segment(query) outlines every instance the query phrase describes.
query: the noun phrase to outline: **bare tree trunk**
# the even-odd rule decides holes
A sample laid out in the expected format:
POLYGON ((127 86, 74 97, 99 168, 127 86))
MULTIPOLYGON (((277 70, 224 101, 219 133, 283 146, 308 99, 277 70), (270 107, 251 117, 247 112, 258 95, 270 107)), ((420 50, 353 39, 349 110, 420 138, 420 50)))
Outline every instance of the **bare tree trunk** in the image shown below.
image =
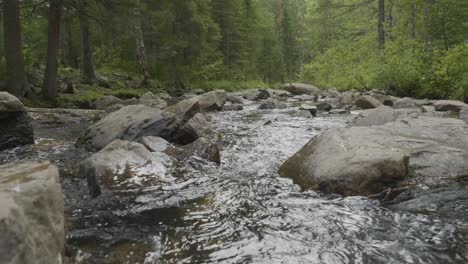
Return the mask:
POLYGON ((49 0, 49 13, 48 36, 48 41, 47 60, 45 73, 44 78, 43 90, 42 91, 44 98, 52 100, 55 100, 57 96, 58 86, 57 74, 58 68, 58 55, 60 40, 60 29, 62 12, 63 4, 62 0, 49 0))
POLYGON ((429 29, 431 25, 430 16, 432 6, 435 2, 435 0, 426 0, 427 2, 424 11, 424 22, 425 26, 424 35, 424 39, 425 43, 431 45, 432 40, 429 31, 429 29))
POLYGON ((81 6, 82 10, 81 9, 82 15, 81 13, 79 17, 80 21, 81 41, 82 50, 81 63, 81 73, 83 81, 88 83, 92 83, 95 79, 95 74, 93 62, 91 45, 90 40, 90 36, 89 19, 86 14, 87 10, 87 5, 86 1, 83 1, 81 6))
POLYGON ((22 46, 21 33, 19 9, 19 0, 3 0, 3 7, 2 5, 3 13, 4 37, 4 45, 6 65, 6 78, 8 91, 17 96, 26 96, 30 91, 25 68, 22 52, 22 46))
POLYGON ((384 21, 385 23, 385 0, 378 0, 378 40, 379 46, 382 50, 384 48, 385 42, 384 21))
POLYGON ((278 28, 280 27, 283 16, 283 0, 278 0, 278 21, 277 19, 278 23, 278 28))
POLYGON ((138 4, 134 11, 135 18, 136 20, 135 24, 136 44, 136 53, 137 59, 143 78, 141 85, 143 86, 147 86, 149 84, 150 76, 147 63, 146 52, 143 33, 141 25, 141 14, 139 5, 138 4))
POLYGON ((68 20, 64 22, 65 26, 64 31, 65 29, 66 47, 66 56, 67 66, 77 69, 79 68, 78 57, 78 52, 76 48, 73 36, 72 29, 73 19, 71 18, 68 20))
POLYGON ((411 38, 414 39, 416 38, 415 25, 415 4, 413 3, 411 3, 410 8, 410 30, 411 38))

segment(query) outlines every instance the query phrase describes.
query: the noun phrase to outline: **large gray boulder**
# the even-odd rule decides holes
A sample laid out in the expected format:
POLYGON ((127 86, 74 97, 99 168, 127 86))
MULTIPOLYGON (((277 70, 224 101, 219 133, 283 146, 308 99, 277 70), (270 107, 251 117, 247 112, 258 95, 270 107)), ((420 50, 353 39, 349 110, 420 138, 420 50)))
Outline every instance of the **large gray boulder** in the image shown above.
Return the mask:
POLYGON ((315 106, 303 104, 303 105, 300 106, 299 110, 302 110, 307 111, 315 117, 316 115, 317 117, 317 113, 318 109, 317 106, 315 106))
POLYGON ((397 101, 401 98, 399 98, 392 96, 380 93, 371 93, 370 95, 381 102, 383 104, 387 106, 389 106, 393 107, 396 101, 397 101))
POLYGON ((230 99, 233 98, 241 98, 245 100, 251 101, 255 101, 259 100, 265 95, 261 93, 259 89, 249 89, 240 91, 237 92, 229 93, 228 97, 230 98, 228 100, 232 102, 233 103, 243 103, 243 101, 235 100, 230 99))
POLYGON ((327 131, 309 143, 280 167, 280 174, 284 177, 289 177, 303 188, 310 188, 329 193, 338 193, 344 195, 368 195, 379 192, 408 176, 408 157, 400 150, 389 149, 377 143, 369 142, 367 137, 372 134, 362 128, 352 129, 340 129, 336 131, 327 131))
POLYGON ((148 92, 146 93, 140 97, 139 102, 141 104, 156 108, 163 109, 167 108, 168 105, 166 101, 153 94, 152 92, 148 92))
POLYGON ((291 96, 292 94, 289 92, 285 90, 273 89, 267 89, 267 90, 270 95, 270 97, 275 97, 277 99, 281 98, 285 98, 285 99, 291 96))
POLYGON ((355 102, 359 97, 359 95, 351 91, 345 91, 338 95, 337 99, 341 105, 342 106, 346 106, 353 105, 355 102))
POLYGON ((245 99, 240 95, 236 93, 229 93, 228 95, 227 102, 229 102, 233 104, 238 104, 243 105, 245 101, 245 99))
POLYGON ((217 90, 195 97, 198 102, 201 111, 203 112, 216 111, 220 111, 226 102, 227 100, 227 92, 223 90, 217 90))
POLYGON ((343 128, 327 131, 312 140, 302 149, 283 164, 280 169, 280 174, 285 177, 289 177, 304 188, 310 188, 333 193, 339 193, 345 195, 368 195, 377 193, 387 188, 407 185, 412 183, 437 184, 443 179, 465 175, 468 170, 468 125, 460 120, 420 116, 416 118, 406 118, 378 126, 343 128))
POLYGON ((284 89, 292 94, 297 95, 316 95, 320 94, 321 90, 317 87, 316 86, 302 83, 289 83, 284 86, 284 89))
POLYGON ((0 151, 3 150, 25 145, 34 144, 33 128, 32 127, 24 106, 18 98, 6 92, 0 92, 0 151))
POLYGON ((366 96, 361 96, 360 98, 355 101, 355 106, 356 106, 362 109, 371 109, 376 108, 380 106, 383 106, 383 103, 382 103, 374 97, 365 95, 366 96))
POLYGON ((182 100, 176 104, 169 107, 165 110, 166 112, 175 114, 175 115, 179 121, 180 120, 183 124, 197 114, 201 112, 200 106, 198 101, 197 98, 192 98, 190 99, 182 100))
POLYGON ((61 264, 65 238, 64 215, 64 201, 57 168, 46 162, 25 162, 0 166, 0 263, 17 264, 61 264))
POLYGON ((352 125, 357 126, 369 126, 382 125, 391 122, 395 121, 398 119, 408 117, 416 117, 422 115, 422 111, 417 109, 393 109, 389 107, 378 107, 378 108, 366 110, 361 111, 351 122, 352 125))
POLYGON ((228 97, 226 92, 221 90, 216 90, 203 95, 195 96, 191 98, 183 100, 174 105, 173 105, 166 109, 166 112, 170 112, 176 114, 177 118, 185 122, 192 118, 196 114, 202 112, 218 111, 222 110, 223 106, 227 101, 228 97))
POLYGON ((305 94, 303 95, 297 95, 292 97, 293 100, 298 101, 308 101, 317 102, 318 100, 318 96, 316 95, 309 95, 305 94))
POLYGON ((79 176, 87 179, 90 194, 94 197, 99 196, 103 187, 107 189, 113 189, 119 186, 126 185, 142 185, 153 177, 163 177, 166 173, 166 168, 164 164, 168 160, 151 152, 141 143, 119 140, 115 140, 100 151, 94 154, 80 164, 79 176))
POLYGON ((305 95, 303 94, 310 95, 316 95, 320 93, 322 91, 317 87, 312 85, 300 83, 290 83, 284 86, 285 90, 295 95, 305 95))
POLYGON ((440 101, 436 101, 435 104, 434 104, 437 111, 448 111, 459 112, 464 108, 468 107, 468 104, 465 104, 464 102, 453 100, 438 100, 440 101))
POLYGON ((193 142, 201 137, 213 137, 211 136, 217 137, 216 133, 210 126, 204 114, 198 113, 183 125, 178 131, 175 137, 175 142, 179 144, 185 145, 193 142))
POLYGON ((99 151, 113 141, 119 139, 124 140, 135 141, 144 136, 156 136, 161 137, 167 140, 172 141, 178 128, 181 124, 174 113, 164 112, 158 109, 142 105, 125 106, 121 109, 108 115, 101 120, 84 131, 77 141, 77 145, 81 146, 92 151, 99 151))
POLYGON ((95 101, 93 105, 96 110, 103 110, 107 112, 112 112, 117 110, 125 106, 130 105, 134 105, 138 104, 138 99, 135 98, 124 100, 121 99, 111 95, 107 96, 104 96, 99 98, 95 101))
POLYGON ((396 101, 395 102, 393 106, 394 109, 420 109, 420 107, 415 100, 411 98, 405 97, 406 98, 401 98, 396 101))

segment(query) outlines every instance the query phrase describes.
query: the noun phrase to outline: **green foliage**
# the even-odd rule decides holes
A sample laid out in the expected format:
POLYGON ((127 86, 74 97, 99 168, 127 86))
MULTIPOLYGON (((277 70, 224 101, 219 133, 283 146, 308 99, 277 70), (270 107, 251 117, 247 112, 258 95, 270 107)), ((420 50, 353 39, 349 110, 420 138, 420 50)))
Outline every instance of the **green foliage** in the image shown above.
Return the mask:
MULTIPOLYGON (((212 90, 216 89, 235 90, 247 88, 271 86, 281 82, 301 80, 323 87, 335 87, 340 90, 351 89, 382 89, 399 96, 463 99, 467 100, 467 79, 468 1, 454 0, 385 0, 385 46, 379 47, 377 39, 377 1, 347 0, 296 0, 292 1, 264 0, 163 0, 145 1, 123 0, 113 2, 113 6, 102 6, 99 1, 90 1, 86 12, 90 22, 94 67, 102 74, 115 73, 134 76, 142 73, 137 58, 137 40, 143 38, 147 65, 152 79, 149 85, 133 90, 139 86, 138 81, 116 80, 112 82, 113 91, 89 87, 65 100, 89 102, 104 94, 113 94, 125 98, 137 96, 145 90, 160 91, 164 88, 169 91, 177 91, 181 82, 194 89, 212 90), (135 32, 141 27, 142 35, 135 32)), ((31 13, 31 8, 22 9, 23 52, 28 66, 44 63, 47 45, 47 5, 40 5, 31 13)), ((81 52, 79 19, 73 9, 66 5, 61 38, 61 64, 60 75, 78 80, 79 72, 70 68, 79 68, 81 52)), ((0 65, 0 78, 4 77, 4 68, 0 65)))
POLYGON ((379 56, 376 43, 368 39, 346 40, 341 40, 334 46, 328 49, 317 57, 313 62, 304 66, 302 72, 301 77, 303 81, 316 84, 322 87, 335 87, 339 89, 364 89, 371 88, 371 84, 378 72, 379 56), (353 52, 348 51, 353 50, 353 52))
POLYGON ((427 71, 427 66, 423 59, 425 55, 415 42, 399 40, 388 44, 384 52, 380 57, 380 61, 375 61, 375 67, 379 70, 373 78, 371 82, 371 87, 384 89, 391 93, 401 96, 416 96, 417 91, 422 88, 425 81, 425 75, 427 71))
POLYGON ((368 89, 379 88, 398 96, 410 96, 437 99, 448 98, 468 101, 468 58, 467 43, 468 21, 466 15, 468 11, 468 2, 455 0, 421 1, 411 1, 403 0, 398 3, 390 2, 386 9, 387 14, 391 13, 397 19, 386 21, 385 30, 386 42, 383 50, 378 48, 377 41, 377 18, 375 12, 376 6, 370 2, 366 4, 355 0, 338 0, 333 3, 309 1, 309 11, 307 20, 313 25, 310 29, 311 61, 303 66, 301 73, 301 80, 325 87, 336 87, 340 89, 368 89))
POLYGON ((435 51, 435 59, 433 69, 433 74, 419 95, 422 96, 432 98, 445 98, 462 100, 467 101, 468 99, 468 44, 460 44, 447 51, 435 51))

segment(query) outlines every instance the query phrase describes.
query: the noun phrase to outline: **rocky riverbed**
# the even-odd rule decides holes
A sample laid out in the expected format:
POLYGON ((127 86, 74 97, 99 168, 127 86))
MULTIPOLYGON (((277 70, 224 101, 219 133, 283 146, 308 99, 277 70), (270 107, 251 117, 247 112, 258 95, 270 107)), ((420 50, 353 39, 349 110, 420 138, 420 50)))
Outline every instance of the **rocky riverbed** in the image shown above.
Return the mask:
POLYGON ((62 260, 68 263, 322 263, 467 263, 468 257, 468 127, 462 119, 467 106, 459 102, 400 99, 378 93, 361 94, 354 92, 319 91, 310 86, 290 85, 286 91, 254 90, 230 94, 223 93, 199 97, 188 95, 186 100, 163 111, 156 109, 150 95, 145 97, 145 106, 125 106, 119 101, 105 104, 104 110, 72 110, 52 111, 29 109, 36 141, 34 145, 22 146, 0 152, 0 164, 11 164, 26 160, 49 160, 58 167, 64 197, 66 241, 62 260), (106 111, 112 113, 97 123, 106 111))

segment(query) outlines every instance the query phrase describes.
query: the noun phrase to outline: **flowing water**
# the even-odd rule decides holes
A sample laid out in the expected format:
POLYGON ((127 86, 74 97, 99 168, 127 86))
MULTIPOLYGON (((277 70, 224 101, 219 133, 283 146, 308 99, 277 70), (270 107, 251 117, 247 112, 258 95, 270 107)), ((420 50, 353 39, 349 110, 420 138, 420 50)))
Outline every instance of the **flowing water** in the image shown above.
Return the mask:
POLYGON ((151 186, 103 193, 98 199, 88 197, 85 181, 76 177, 76 164, 89 154, 75 149, 72 142, 81 128, 74 127, 62 128, 64 133, 55 133, 56 129, 44 128, 38 130, 39 137, 57 135, 55 139, 41 139, 34 148, 28 147, 0 153, 0 162, 8 162, 24 158, 53 159, 61 168, 65 195, 69 250, 73 263, 317 263, 330 264, 367 263, 371 264, 416 263, 468 263, 468 186, 460 184, 433 189, 421 188, 415 199, 384 207, 377 201, 361 197, 326 196, 312 191, 304 192, 289 179, 281 178, 277 172, 280 165, 312 138, 327 129, 345 126, 347 117, 332 116, 311 119, 292 117, 288 110, 257 111, 258 105, 253 104, 238 112, 222 112, 210 114, 211 123, 222 134, 223 146, 221 167, 195 158, 184 164, 174 164, 167 175, 151 186))

